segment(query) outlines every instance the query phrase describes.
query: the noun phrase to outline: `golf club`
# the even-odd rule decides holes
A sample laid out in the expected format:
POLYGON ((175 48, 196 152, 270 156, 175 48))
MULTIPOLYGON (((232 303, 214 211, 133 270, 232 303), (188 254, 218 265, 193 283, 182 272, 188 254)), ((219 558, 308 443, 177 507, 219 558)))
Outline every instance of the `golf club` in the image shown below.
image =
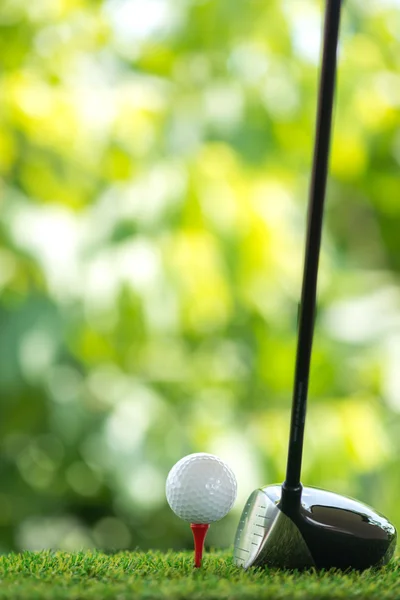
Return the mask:
POLYGON ((336 58, 341 6, 341 0, 326 0, 324 35, 312 176, 311 180, 303 280, 299 319, 299 326, 286 479, 282 485, 273 485, 255 490, 250 496, 243 511, 237 530, 234 549, 234 561, 237 566, 245 567, 268 565, 287 568, 353 568, 361 570, 387 563, 394 553, 397 535, 394 526, 384 517, 363 503, 325 490, 302 486, 300 480, 309 375, 314 325, 318 268, 329 150, 336 68, 336 58))

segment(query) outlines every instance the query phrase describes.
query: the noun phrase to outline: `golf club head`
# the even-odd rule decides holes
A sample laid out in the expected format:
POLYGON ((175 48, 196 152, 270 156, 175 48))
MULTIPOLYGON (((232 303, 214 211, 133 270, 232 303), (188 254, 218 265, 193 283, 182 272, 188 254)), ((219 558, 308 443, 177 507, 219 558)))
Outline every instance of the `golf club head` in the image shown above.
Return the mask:
POLYGON ((290 517, 283 513, 279 506, 281 495, 281 485, 273 485, 254 491, 250 496, 243 511, 236 535, 234 550, 234 563, 244 568, 266 565, 294 569, 317 568, 364 569, 383 565, 390 561, 395 550, 397 534, 393 525, 384 517, 368 506, 353 499, 320 489, 309 487, 303 488, 300 508, 290 517))

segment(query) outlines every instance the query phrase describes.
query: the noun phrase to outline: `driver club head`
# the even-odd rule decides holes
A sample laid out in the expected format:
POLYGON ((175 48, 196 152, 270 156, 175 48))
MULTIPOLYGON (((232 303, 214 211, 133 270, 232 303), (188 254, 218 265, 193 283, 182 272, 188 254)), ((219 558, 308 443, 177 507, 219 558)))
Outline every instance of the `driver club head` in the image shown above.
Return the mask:
POLYGON ((288 515, 281 510, 281 485, 273 485, 253 491, 244 508, 237 531, 234 548, 234 561, 236 565, 246 569, 252 566, 270 566, 293 569, 322 568, 356 569, 361 570, 386 564, 392 557, 395 550, 397 533, 393 525, 383 516, 365 504, 350 498, 317 488, 303 487, 299 508, 288 515))

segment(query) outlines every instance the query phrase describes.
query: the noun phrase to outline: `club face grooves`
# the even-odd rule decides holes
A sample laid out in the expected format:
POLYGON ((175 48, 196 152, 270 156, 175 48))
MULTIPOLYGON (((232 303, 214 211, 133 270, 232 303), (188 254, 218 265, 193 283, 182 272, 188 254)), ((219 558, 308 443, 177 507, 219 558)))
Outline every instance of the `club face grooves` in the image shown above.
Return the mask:
POLYGON ((249 498, 243 510, 241 518, 237 530, 234 549, 234 560, 237 565, 246 568, 251 565, 256 565, 260 553, 265 545, 265 541, 278 514, 279 510, 262 490, 260 489, 254 491, 249 498))

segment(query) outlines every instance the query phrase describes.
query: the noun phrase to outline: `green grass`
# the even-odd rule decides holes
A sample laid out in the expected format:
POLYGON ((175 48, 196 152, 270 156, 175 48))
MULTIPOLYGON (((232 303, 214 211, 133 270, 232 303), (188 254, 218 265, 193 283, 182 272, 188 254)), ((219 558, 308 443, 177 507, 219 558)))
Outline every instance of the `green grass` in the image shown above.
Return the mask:
POLYGON ((335 571, 302 573, 269 569, 263 570, 251 569, 246 572, 233 566, 230 552, 219 552, 207 554, 201 569, 193 569, 191 553, 127 552, 110 555, 94 552, 67 553, 46 551, 37 553, 10 554, 0 557, 0 598, 33 599, 104 599, 113 598, 120 600, 139 598, 144 600, 173 599, 205 600, 266 599, 272 600, 301 599, 335 599, 339 598, 376 599, 400 598, 399 580, 400 572, 400 563, 397 559, 387 567, 362 573, 350 572, 345 574, 335 571))

